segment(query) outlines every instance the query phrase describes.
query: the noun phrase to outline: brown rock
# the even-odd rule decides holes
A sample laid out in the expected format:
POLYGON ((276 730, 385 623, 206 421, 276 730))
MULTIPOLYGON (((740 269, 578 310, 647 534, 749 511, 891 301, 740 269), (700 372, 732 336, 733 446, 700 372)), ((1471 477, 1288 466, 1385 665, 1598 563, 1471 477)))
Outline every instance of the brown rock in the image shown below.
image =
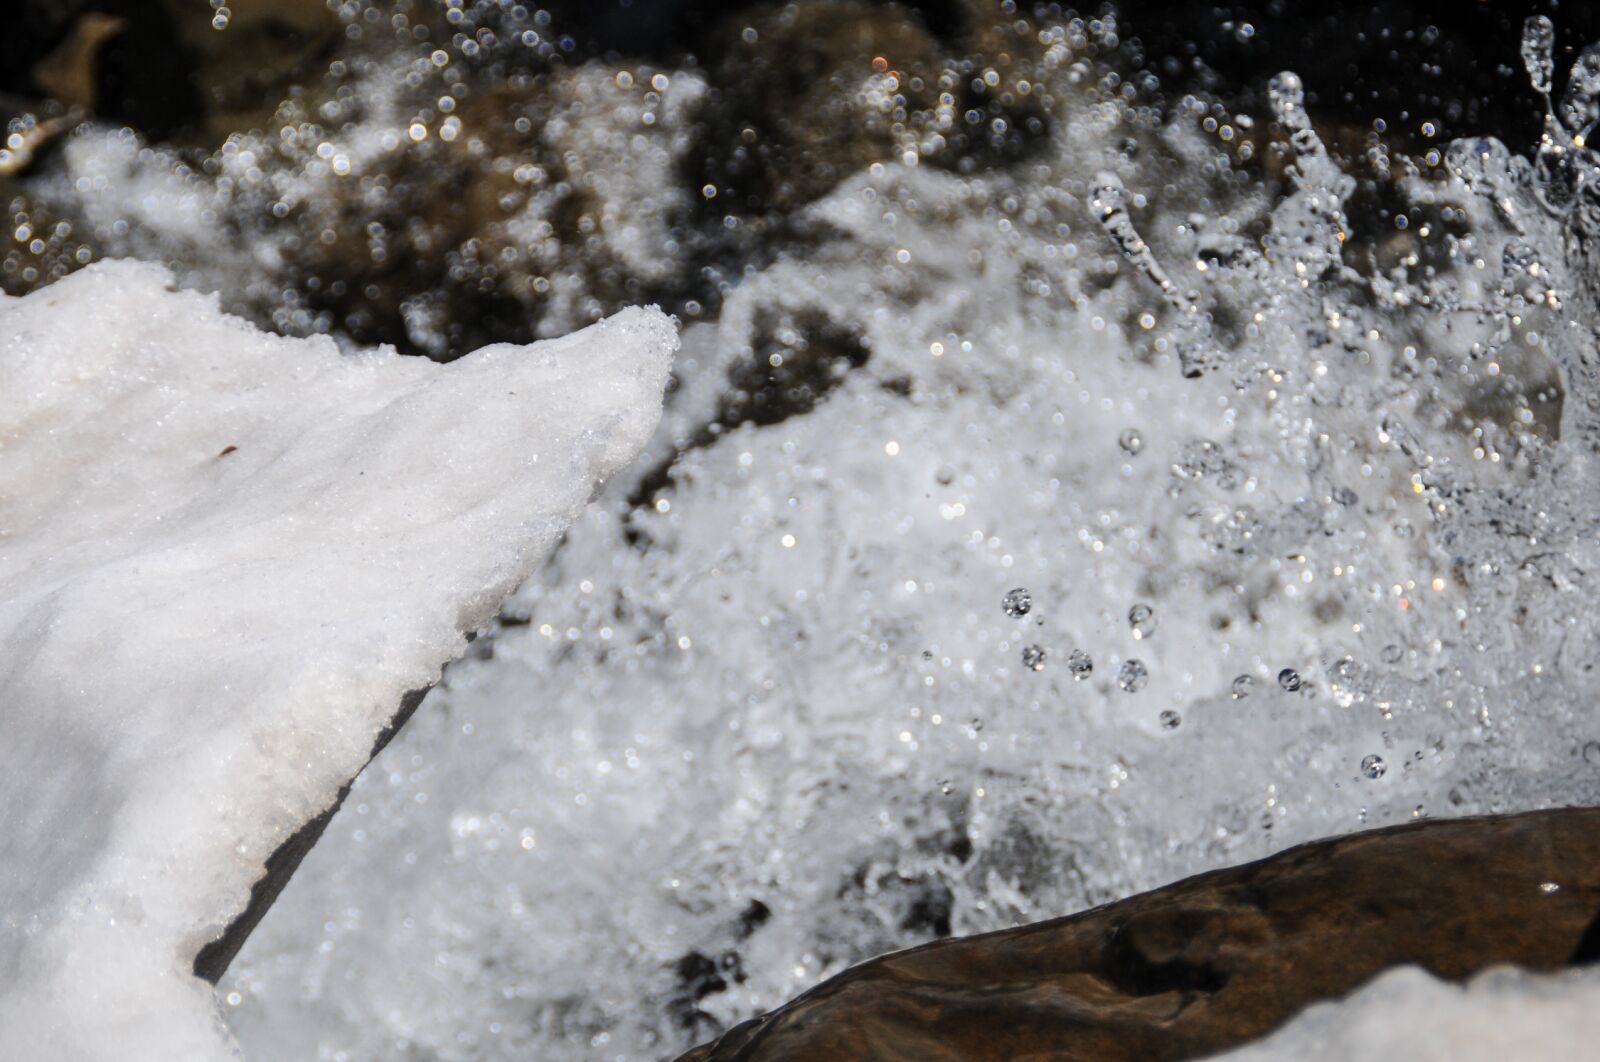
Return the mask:
POLYGON ((1310 1003, 1346 994, 1389 966, 1415 963, 1444 978, 1461 979, 1493 964, 1510 963, 1544 972, 1600 956, 1600 809, 1564 809, 1497 817, 1429 821, 1308 844, 1255 863, 1208 873, 1082 914, 974 937, 946 940, 865 962, 683 1056, 680 1062, 795 1059, 1030 1059, 1159 1060, 1203 1057, 1261 1036, 1310 1003))

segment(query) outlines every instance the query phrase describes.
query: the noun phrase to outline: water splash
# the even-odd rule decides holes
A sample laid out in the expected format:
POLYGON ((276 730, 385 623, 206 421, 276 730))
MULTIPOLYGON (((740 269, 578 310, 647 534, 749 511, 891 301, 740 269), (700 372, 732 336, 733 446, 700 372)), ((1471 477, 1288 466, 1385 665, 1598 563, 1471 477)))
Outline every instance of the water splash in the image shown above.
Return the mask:
POLYGON ((369 58, 359 91, 293 101, 283 137, 239 138, 205 168, 112 131, 75 137, 51 193, 105 249, 177 258, 196 282, 248 293, 288 330, 332 327, 307 289, 281 306, 284 287, 336 276, 322 231, 365 233, 376 285, 418 245, 391 219, 443 185, 397 180, 376 203, 340 193, 421 160, 446 175, 476 138, 486 153, 471 166, 505 181, 507 221, 452 260, 449 284, 407 293, 405 334, 417 348, 448 353, 459 293, 493 294, 555 329, 684 276, 697 277, 675 392, 643 469, 612 484, 570 542, 369 772, 224 986, 239 1038, 285 1055, 390 1055, 399 1041, 446 1059, 492 1056, 491 1025, 525 1055, 658 1054, 753 1014, 863 955, 925 939, 935 910, 959 933, 1064 913, 1182 875, 1366 824, 1600 799, 1589 668, 1600 653, 1597 450, 1600 446, 1600 229, 1591 52, 1560 85, 1545 29, 1532 33, 1530 70, 1554 105, 1532 158, 1478 136, 1357 180, 1327 147, 1292 74, 1273 80, 1264 114, 1231 116, 1211 100, 1160 101, 1155 80, 1118 66, 1120 23, 1110 17, 998 24, 1011 64, 976 79, 1026 112, 981 112, 983 138, 1038 125, 1015 164, 991 144, 955 151, 966 116, 937 98, 971 87, 958 61, 925 72, 926 107, 894 68, 842 89, 837 114, 881 116, 892 149, 833 158, 844 178, 780 220, 750 218, 688 168, 710 100, 704 73, 587 64, 552 75, 511 107, 457 108, 461 137, 444 142, 438 98, 476 79, 465 43, 501 52, 536 27, 369 58), (1019 583, 1049 614, 1048 650, 1067 664, 1018 677, 1021 623, 997 597, 1019 583), (712 990, 675 972, 728 953, 744 975, 712 990), (806 390, 780 417, 748 415, 754 396, 806 390), (1130 601, 1161 617, 1159 636, 1134 640, 1130 601), (1292 699, 1273 686, 1286 661, 1304 682, 1292 699), (1388 762, 1379 785, 1362 781, 1373 750, 1388 762), (390 976, 396 968, 434 971, 423 986, 390 976))

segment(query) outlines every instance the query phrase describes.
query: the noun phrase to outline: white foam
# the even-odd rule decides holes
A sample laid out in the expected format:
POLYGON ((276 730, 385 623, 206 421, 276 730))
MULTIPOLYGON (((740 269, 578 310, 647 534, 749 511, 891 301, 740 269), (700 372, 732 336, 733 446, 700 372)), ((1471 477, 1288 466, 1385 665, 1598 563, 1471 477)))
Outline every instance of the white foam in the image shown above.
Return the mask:
POLYGON ((428 685, 561 535, 598 486, 637 454, 655 425, 676 333, 660 311, 630 310, 563 340, 487 348, 448 366, 379 351, 343 356, 331 341, 276 338, 219 312, 215 298, 173 290, 159 266, 115 262, 94 266, 30 296, 0 302, 0 822, 0 1058, 212 1058, 232 1055, 209 988, 190 973, 195 953, 241 910, 267 856, 362 766, 378 733, 407 691, 428 685))

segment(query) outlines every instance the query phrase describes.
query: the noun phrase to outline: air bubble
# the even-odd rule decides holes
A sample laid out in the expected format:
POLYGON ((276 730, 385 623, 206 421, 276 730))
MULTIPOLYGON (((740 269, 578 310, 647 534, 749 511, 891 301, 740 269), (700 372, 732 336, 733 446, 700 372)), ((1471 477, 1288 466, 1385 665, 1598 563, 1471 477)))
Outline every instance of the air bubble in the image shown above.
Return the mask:
POLYGON ((1165 730, 1172 730, 1176 729, 1180 726, 1182 721, 1180 713, 1175 710, 1168 709, 1161 712, 1158 718, 1161 727, 1165 730))
POLYGON ((1135 429, 1130 428, 1123 431, 1118 438, 1118 443, 1121 449, 1130 456, 1134 456, 1140 453, 1144 444, 1141 434, 1135 429))
POLYGON ((1045 666, 1046 652, 1041 646, 1035 644, 1024 647, 1021 653, 1022 662, 1024 666, 1036 672, 1043 671, 1045 666))
POLYGON ((1255 683, 1253 677, 1247 674, 1241 674, 1232 681, 1231 688, 1232 699, 1239 700, 1247 698, 1252 692, 1255 683))
POLYGON ((1298 692, 1302 687, 1303 681, 1298 672, 1291 668, 1284 668, 1278 673, 1277 680, 1279 685, 1285 692, 1298 692))
POLYGON ((1373 754, 1368 754, 1361 762, 1360 768, 1362 773, 1366 778, 1374 780, 1380 778, 1386 773, 1387 767, 1384 760, 1380 756, 1373 754))

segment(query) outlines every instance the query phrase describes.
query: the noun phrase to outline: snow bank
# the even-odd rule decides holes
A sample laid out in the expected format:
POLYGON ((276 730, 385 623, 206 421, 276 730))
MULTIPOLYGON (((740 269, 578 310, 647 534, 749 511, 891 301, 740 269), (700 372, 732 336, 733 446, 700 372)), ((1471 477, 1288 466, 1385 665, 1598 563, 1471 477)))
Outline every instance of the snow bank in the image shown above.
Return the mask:
POLYGON ((376 736, 406 692, 431 684, 582 510, 597 486, 635 456, 655 427, 676 333, 660 311, 630 310, 572 336, 527 347, 493 346, 447 366, 380 351, 343 355, 331 340, 276 338, 219 312, 215 298, 172 290, 163 268, 116 261, 93 267, 23 299, 0 300, 0 846, 0 1058, 210 1058, 234 1055, 209 986, 191 975, 194 954, 242 909, 267 856, 363 766, 376 736))

